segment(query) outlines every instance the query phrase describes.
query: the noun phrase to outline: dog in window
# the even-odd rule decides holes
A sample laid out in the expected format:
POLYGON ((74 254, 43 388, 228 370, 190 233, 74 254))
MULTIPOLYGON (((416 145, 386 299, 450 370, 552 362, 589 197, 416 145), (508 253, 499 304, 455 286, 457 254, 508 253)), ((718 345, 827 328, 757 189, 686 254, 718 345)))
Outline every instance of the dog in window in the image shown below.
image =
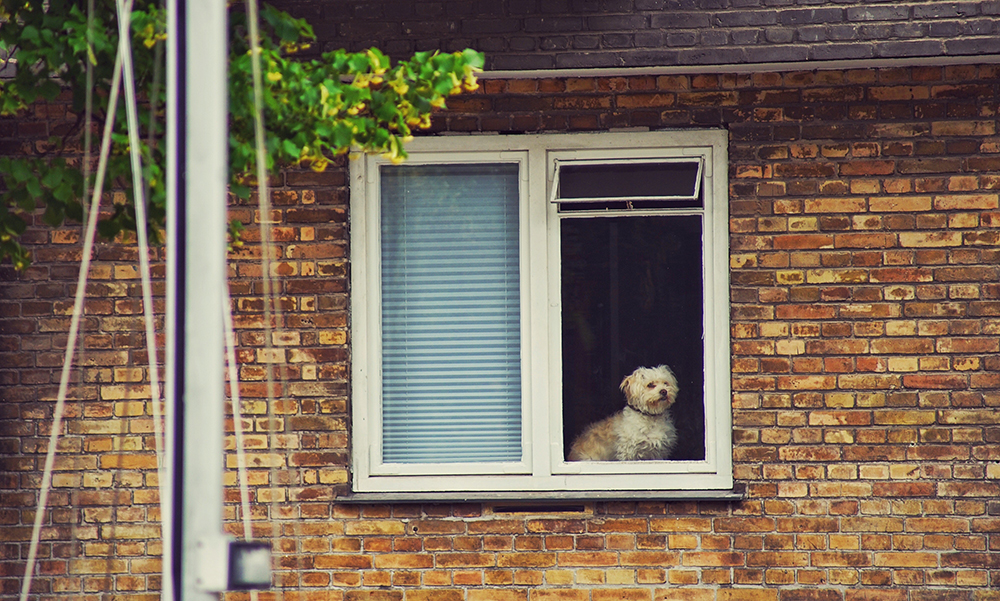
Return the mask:
POLYGON ((572 443, 568 457, 568 461, 612 461, 667 460, 677 443, 678 434, 668 410, 676 400, 678 392, 677 380, 671 370, 665 365, 655 367, 640 367, 622 381, 620 387, 626 396, 627 405, 619 412, 605 419, 589 425, 572 443))

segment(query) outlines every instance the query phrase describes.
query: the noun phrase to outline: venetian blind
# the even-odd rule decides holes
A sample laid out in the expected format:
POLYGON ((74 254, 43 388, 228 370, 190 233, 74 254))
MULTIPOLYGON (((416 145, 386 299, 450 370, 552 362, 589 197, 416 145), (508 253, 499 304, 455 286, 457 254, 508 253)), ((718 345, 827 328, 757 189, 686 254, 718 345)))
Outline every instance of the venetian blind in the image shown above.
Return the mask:
POLYGON ((514 164, 389 165, 381 168, 382 450, 384 463, 441 463, 518 461, 521 457, 520 293, 519 287, 518 166, 514 164))

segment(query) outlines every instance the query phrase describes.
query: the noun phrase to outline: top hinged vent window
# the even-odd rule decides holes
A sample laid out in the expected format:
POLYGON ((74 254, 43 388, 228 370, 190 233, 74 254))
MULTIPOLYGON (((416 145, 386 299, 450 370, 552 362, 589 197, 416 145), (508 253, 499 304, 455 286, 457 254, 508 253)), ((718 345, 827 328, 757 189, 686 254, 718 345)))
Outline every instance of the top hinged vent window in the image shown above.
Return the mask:
POLYGON ((635 160, 611 162, 605 161, 566 161, 556 162, 551 201, 559 204, 560 211, 662 208, 698 208, 702 207, 701 190, 703 163, 702 158, 686 157, 675 159, 635 160))

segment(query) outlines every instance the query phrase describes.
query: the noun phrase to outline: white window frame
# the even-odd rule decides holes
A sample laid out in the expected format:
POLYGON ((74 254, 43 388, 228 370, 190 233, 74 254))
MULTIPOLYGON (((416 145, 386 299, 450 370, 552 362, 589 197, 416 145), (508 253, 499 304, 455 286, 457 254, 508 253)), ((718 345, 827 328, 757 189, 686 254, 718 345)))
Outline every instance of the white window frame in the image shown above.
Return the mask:
POLYGON ((408 144, 409 164, 518 162, 520 169, 520 235, 522 354, 522 459, 509 463, 427 464, 387 464, 381 462, 380 347, 380 209, 379 168, 390 163, 379 156, 365 156, 351 161, 350 238, 351 242, 352 480, 354 493, 412 493, 408 498, 419 499, 421 493, 503 493, 533 495, 619 491, 720 491, 733 489, 732 466, 729 309, 727 134, 721 130, 675 130, 652 132, 618 132, 574 134, 444 136, 419 138, 408 144), (566 462, 563 455, 562 412, 560 246, 558 203, 552 201, 556 161, 617 162, 630 159, 643 160, 701 158, 703 209, 633 209, 632 215, 703 214, 705 413, 705 459, 694 461, 566 462))

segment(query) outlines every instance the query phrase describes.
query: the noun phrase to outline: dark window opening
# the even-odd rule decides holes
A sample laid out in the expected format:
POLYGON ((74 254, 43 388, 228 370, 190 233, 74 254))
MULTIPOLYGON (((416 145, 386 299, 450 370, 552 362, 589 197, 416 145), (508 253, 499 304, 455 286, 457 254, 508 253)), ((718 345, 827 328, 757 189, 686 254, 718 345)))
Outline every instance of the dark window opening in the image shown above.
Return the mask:
POLYGON ((705 448, 703 290, 703 225, 701 216, 695 215, 568 218, 561 221, 563 413, 564 454, 573 440, 589 424, 615 413, 625 406, 624 394, 618 388, 623 378, 639 366, 669 365, 679 382, 678 400, 670 410, 679 438, 670 460, 705 460, 705 448))
POLYGON ((700 197, 701 161, 671 161, 667 162, 647 162, 588 164, 561 164, 558 169, 558 185, 557 200, 563 210, 570 210, 576 202, 601 199, 616 199, 646 202, 659 201, 670 201, 663 206, 701 207, 700 197))

